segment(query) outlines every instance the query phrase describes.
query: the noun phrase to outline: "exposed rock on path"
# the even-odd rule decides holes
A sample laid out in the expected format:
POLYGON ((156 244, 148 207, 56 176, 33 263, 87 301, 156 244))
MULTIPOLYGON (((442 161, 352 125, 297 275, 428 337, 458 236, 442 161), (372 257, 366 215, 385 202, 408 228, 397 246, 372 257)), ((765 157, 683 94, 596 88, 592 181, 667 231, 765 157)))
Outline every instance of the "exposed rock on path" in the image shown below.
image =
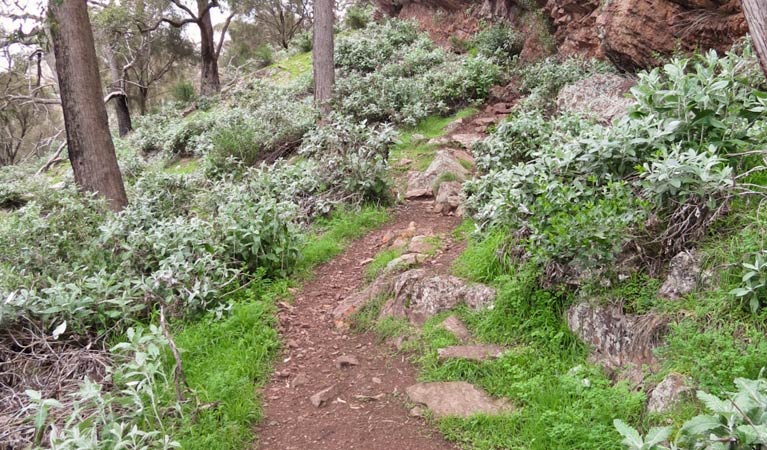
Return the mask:
POLYGON ((498 415, 514 411, 512 405, 503 399, 493 399, 484 391, 466 382, 436 382, 432 383, 419 383, 407 388, 407 394, 412 402, 426 405, 437 418, 452 416, 467 418, 477 414, 490 415, 498 415))

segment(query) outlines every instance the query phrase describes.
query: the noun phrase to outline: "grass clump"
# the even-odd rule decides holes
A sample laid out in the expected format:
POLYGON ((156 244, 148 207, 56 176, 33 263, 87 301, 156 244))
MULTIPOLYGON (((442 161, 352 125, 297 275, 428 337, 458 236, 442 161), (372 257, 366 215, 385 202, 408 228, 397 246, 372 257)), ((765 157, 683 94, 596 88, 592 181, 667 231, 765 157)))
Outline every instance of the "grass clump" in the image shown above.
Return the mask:
POLYGON ((366 279, 369 281, 373 281, 380 275, 390 262, 403 254, 403 249, 397 248, 390 249, 386 249, 378 252, 373 259, 368 265, 366 269, 366 279))

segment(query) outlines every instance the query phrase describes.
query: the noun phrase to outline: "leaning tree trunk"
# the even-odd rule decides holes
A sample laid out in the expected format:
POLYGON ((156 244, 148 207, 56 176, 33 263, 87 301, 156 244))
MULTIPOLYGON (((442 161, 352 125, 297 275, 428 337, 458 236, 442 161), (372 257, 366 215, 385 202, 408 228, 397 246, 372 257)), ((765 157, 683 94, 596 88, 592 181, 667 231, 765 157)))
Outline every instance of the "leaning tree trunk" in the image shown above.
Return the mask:
POLYGON ((211 19, 211 15, 208 7, 208 0, 197 0, 198 10, 202 14, 204 10, 204 16, 199 18, 198 24, 200 29, 201 39, 201 86, 200 91, 201 95, 206 96, 217 94, 220 90, 220 80, 218 70, 218 61, 214 39, 214 32, 211 19))
POLYGON ((742 0, 742 7, 747 20, 751 37, 763 71, 767 76, 767 4, 762 0, 742 0))
POLYGON ((85 0, 49 0, 48 15, 56 62, 60 94, 67 136, 68 152, 76 183, 81 190, 100 194, 107 199, 111 208, 116 211, 122 210, 128 202, 108 125, 106 109, 103 99, 92 30, 85 0))
POLYGON ((315 101, 325 117, 330 111, 330 103, 335 79, 334 62, 334 38, 333 34, 334 16, 334 0, 314 0, 313 62, 314 80, 314 93, 315 101))
POLYGON ((122 93, 114 97, 112 100, 117 121, 119 134, 122 137, 127 135, 132 129, 132 124, 125 85, 122 75, 117 63, 117 56, 111 47, 106 49, 107 53, 110 76, 112 79, 111 90, 122 93))

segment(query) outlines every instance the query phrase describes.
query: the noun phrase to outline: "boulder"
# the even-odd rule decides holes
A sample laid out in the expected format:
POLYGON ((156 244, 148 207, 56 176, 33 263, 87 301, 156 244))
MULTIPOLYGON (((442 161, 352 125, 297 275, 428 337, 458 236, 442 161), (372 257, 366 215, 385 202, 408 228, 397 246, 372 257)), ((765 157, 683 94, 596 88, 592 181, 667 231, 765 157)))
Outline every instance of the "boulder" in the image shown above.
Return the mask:
POLYGON ((466 345, 452 346, 438 349, 438 360, 462 359, 476 361, 484 361, 490 359, 497 359, 505 352, 504 348, 500 346, 491 344, 477 344, 473 345, 466 345))
POLYGON ((644 364, 653 367, 657 366, 657 360, 652 351, 659 345, 666 330, 667 321, 660 316, 650 314, 646 315, 632 315, 623 313, 619 307, 611 306, 591 305, 587 303, 580 303, 570 307, 567 313, 567 322, 571 331, 592 347, 591 361, 601 365, 611 372, 615 378, 624 378, 639 383, 643 378, 642 368, 644 364))
POLYGON ((435 201, 435 211, 443 214, 447 214, 455 212, 461 204, 461 200, 462 184, 459 182, 450 181, 452 182, 446 182, 440 183, 435 201))
POLYGON ((506 399, 493 399, 484 391, 466 382, 435 382, 433 383, 418 383, 407 388, 406 393, 412 402, 426 405, 436 418, 449 417, 456 417, 467 418, 478 414, 487 415, 500 415, 513 412, 513 407, 506 399))
POLYGON ((615 119, 626 115, 628 107, 634 102, 625 96, 634 82, 622 76, 607 74, 598 74, 566 86, 560 91, 557 101, 557 105, 560 112, 573 112, 596 117, 601 123, 609 124, 615 119))
POLYGON ((415 324, 421 324, 428 318, 440 312, 449 310, 464 302, 473 309, 478 309, 490 306, 494 300, 496 293, 494 289, 483 285, 468 285, 462 280, 454 276, 442 275, 429 276, 423 268, 405 272, 399 275, 394 283, 394 297, 385 304, 381 312, 381 317, 394 317, 407 318, 415 324))
POLYGON ((659 296, 665 298, 674 300, 679 299, 693 292, 700 287, 707 277, 702 271, 700 265, 700 255, 696 252, 689 252, 685 251, 678 254, 672 258, 669 264, 669 272, 666 279, 659 290, 659 296))
POLYGON ((437 151, 434 159, 425 172, 410 172, 405 197, 409 199, 423 197, 430 197, 434 195, 433 188, 433 184, 441 175, 449 173, 453 175, 458 181, 465 181, 471 172, 459 162, 461 161, 449 151, 445 149, 437 151))
POLYGON ((654 388, 649 397, 647 404, 647 411, 653 413, 661 413, 669 411, 672 407, 686 396, 691 394, 693 390, 690 386, 691 382, 688 378, 676 373, 670 374, 660 383, 654 388))

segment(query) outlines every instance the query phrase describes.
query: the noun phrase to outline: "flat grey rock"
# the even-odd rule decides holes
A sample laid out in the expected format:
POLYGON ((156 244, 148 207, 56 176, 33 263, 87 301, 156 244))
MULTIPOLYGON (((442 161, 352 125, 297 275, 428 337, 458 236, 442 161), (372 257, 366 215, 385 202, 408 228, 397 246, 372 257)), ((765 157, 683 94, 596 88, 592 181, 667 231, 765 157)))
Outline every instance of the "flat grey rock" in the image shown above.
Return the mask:
POLYGON ((513 412, 513 407, 506 399, 493 399, 484 391, 466 382, 436 382, 432 383, 418 383, 407 388, 406 393, 412 402, 425 405, 431 410, 434 416, 439 418, 451 416, 465 418, 480 414, 485 415, 499 415, 513 412))
POLYGON ((463 345, 446 347, 438 350, 438 357, 440 360, 459 359, 478 361, 482 361, 499 358, 505 351, 503 347, 491 344, 477 344, 475 345, 463 345))

